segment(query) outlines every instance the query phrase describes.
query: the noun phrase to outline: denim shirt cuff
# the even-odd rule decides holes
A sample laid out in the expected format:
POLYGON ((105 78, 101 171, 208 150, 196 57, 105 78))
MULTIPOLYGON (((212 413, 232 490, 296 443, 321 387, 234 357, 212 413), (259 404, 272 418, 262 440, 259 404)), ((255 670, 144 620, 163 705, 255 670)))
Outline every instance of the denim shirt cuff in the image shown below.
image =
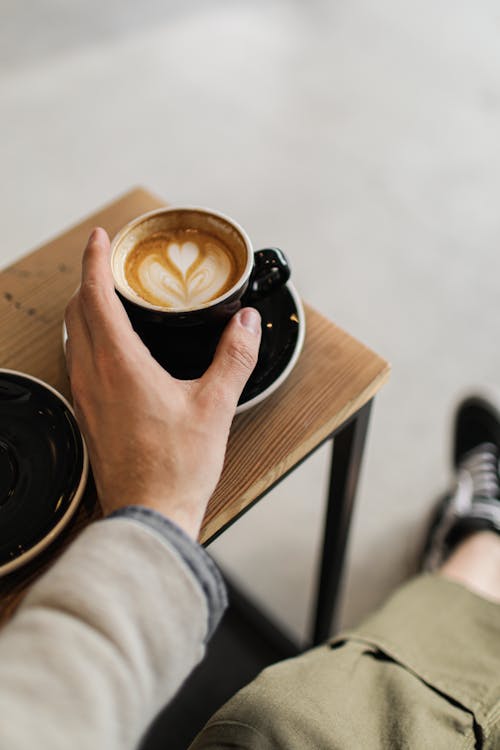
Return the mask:
POLYGON ((112 513, 103 520, 107 521, 116 518, 127 518, 137 521, 154 530, 162 536, 170 546, 174 548, 195 577, 206 597, 208 613, 207 633, 205 643, 209 640, 219 623, 228 603, 225 583, 219 570, 212 559, 205 550, 175 523, 155 510, 141 506, 127 506, 112 513))

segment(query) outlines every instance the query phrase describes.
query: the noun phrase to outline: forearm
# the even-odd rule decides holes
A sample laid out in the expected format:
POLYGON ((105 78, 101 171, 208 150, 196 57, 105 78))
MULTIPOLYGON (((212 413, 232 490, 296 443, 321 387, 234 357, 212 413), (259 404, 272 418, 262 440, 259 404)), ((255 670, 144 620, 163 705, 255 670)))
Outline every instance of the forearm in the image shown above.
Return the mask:
POLYGON ((80 536, 53 567, 32 589, 16 615, 0 635, 0 698, 1 746, 16 750, 32 747, 55 750, 66 747, 117 750, 134 747, 149 722, 161 706, 170 700, 196 663, 201 659, 210 622, 223 605, 224 596, 220 589, 220 579, 203 558, 203 553, 184 538, 168 541, 160 530, 143 525, 139 518, 112 518, 92 525, 80 536), (181 546, 187 542, 187 559, 181 546))

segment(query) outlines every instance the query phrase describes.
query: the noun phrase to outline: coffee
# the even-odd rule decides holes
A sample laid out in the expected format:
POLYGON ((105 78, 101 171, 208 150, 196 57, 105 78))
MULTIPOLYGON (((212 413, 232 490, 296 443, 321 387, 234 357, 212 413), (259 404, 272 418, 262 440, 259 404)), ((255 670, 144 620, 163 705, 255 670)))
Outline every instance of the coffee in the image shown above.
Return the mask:
POLYGON ((134 329, 158 362, 175 377, 190 380, 199 378, 211 363, 225 325, 242 306, 254 304, 274 293, 288 281, 290 272, 285 256, 277 248, 266 248, 254 253, 250 240, 244 229, 224 215, 208 209, 190 206, 158 209, 138 217, 121 229, 111 242, 111 265, 116 291, 134 329))
POLYGON ((125 259, 124 270, 126 281, 134 292, 149 303, 169 309, 191 309, 208 303, 222 296, 237 283, 244 269, 242 260, 238 258, 231 247, 220 238, 199 229, 184 228, 157 231, 143 238, 130 250, 125 259))

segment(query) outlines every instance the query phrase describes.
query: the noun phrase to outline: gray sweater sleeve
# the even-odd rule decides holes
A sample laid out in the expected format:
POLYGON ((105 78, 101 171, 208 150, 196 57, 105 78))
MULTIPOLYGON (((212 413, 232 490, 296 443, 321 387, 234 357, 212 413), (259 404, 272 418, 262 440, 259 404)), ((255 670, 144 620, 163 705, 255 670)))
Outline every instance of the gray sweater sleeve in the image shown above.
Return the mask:
POLYGON ((199 544, 195 543, 179 526, 161 514, 151 509, 140 506, 127 506, 109 515, 108 519, 123 517, 133 519, 160 533, 177 551, 197 579, 206 596, 208 609, 208 620, 206 641, 211 637, 218 624, 227 605, 227 594, 225 584, 219 571, 212 559, 199 544))
POLYGON ((225 606, 225 593, 220 575, 207 554, 176 526, 153 512, 144 515, 133 508, 89 526, 29 592, 13 619, 0 633, 0 749, 19 750, 93 749, 122 750, 136 747, 141 735, 158 710, 171 699, 203 654, 206 639, 225 606))

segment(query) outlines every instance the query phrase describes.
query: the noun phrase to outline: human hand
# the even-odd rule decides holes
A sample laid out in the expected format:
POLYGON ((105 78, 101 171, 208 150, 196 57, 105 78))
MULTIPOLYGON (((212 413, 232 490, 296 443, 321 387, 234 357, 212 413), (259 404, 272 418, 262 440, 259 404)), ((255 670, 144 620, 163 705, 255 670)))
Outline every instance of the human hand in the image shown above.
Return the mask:
POLYGON ((219 343, 212 365, 199 380, 183 381, 174 379, 157 363, 134 330, 115 291, 110 262, 110 242, 106 232, 99 228, 92 232, 83 256, 81 286, 67 306, 65 317, 68 335, 66 355, 76 417, 86 441, 100 503, 105 515, 126 505, 141 505, 155 509, 174 521, 193 537, 197 538, 206 507, 221 473, 229 430, 240 394, 256 363, 261 336, 260 315, 251 307, 240 310, 228 324, 219 343))

